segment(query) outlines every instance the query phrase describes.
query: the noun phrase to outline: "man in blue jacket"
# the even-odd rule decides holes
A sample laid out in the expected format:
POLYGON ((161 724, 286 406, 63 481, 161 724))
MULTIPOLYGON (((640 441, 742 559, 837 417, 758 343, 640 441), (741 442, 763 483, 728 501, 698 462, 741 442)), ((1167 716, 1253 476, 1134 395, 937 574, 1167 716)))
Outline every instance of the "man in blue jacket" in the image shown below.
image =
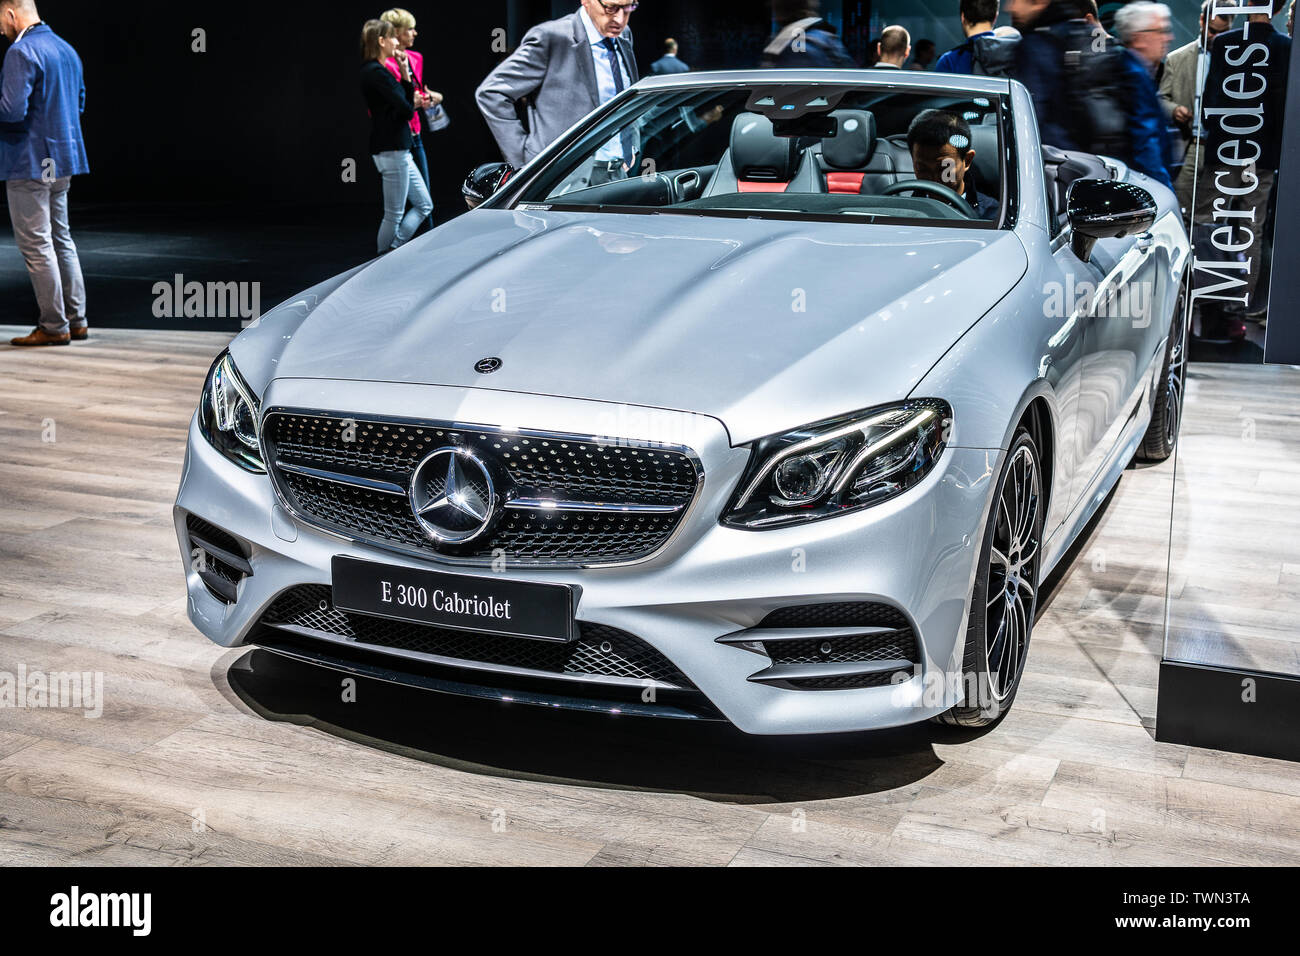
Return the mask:
POLYGON ((976 74, 976 41, 995 38, 994 26, 999 14, 999 0, 961 0, 959 12, 962 29, 967 38, 964 43, 944 54, 939 60, 935 68, 936 72, 959 74, 976 74))
POLYGON ((774 18, 779 28, 764 51, 762 65, 766 68, 856 68, 856 64, 844 47, 833 26, 820 15, 820 0, 773 0, 774 18))
POLYGON ((1173 184, 1168 168, 1172 152, 1172 144, 1168 133, 1167 118, 1153 77, 1167 54, 1172 33, 1169 8, 1164 4, 1139 0, 1120 9, 1115 18, 1115 29, 1124 48, 1123 62, 1130 95, 1129 127, 1131 142, 1130 152, 1120 158, 1139 171, 1153 178, 1172 190, 1173 184))
POLYGON ((88 337, 84 281, 68 218, 68 194, 71 177, 89 172, 80 124, 85 95, 82 64, 76 52, 41 21, 34 0, 0 0, 0 31, 11 44, 0 72, 0 178, 6 181, 7 200, 18 249, 24 257, 40 309, 38 325, 31 334, 10 341, 15 346, 63 345, 88 337))

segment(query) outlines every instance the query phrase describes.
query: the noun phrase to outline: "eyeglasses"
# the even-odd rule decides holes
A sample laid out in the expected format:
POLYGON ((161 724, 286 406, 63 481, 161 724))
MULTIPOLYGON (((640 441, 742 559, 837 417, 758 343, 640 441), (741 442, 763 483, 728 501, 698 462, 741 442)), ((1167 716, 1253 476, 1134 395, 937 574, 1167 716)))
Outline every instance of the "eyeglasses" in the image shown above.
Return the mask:
POLYGON ((621 13, 625 13, 629 15, 637 10, 639 3, 637 2, 622 4, 605 3, 601 0, 596 0, 607 16, 616 16, 621 13))

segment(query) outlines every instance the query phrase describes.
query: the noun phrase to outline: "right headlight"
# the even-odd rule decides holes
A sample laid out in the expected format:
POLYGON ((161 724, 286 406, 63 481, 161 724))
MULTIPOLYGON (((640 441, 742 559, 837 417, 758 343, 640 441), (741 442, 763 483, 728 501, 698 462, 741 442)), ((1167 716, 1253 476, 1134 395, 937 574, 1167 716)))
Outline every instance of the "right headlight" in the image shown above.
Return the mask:
POLYGON ((198 416, 200 429, 205 438, 226 457, 244 469, 258 473, 266 471, 261 455, 258 427, 259 407, 249 388, 237 371, 228 352, 223 352, 212 366, 204 385, 198 416))
POLYGON ((898 496, 924 479, 940 458, 952 430, 952 407, 936 399, 917 399, 806 427, 755 443, 750 464, 722 520, 725 525, 750 529, 776 527, 815 520, 865 508, 898 496))

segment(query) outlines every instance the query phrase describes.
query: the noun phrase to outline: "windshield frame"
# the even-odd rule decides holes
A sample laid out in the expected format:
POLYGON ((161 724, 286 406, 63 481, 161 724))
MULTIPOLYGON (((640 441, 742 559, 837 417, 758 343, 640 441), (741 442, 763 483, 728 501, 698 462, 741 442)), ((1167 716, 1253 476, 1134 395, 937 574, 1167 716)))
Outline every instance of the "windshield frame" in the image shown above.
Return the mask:
POLYGON ((710 80, 705 72, 693 75, 689 81, 631 87, 596 110, 550 146, 524 168, 527 175, 516 175, 481 207, 533 212, 546 211, 586 214, 670 215, 786 221, 834 222, 849 225, 875 224, 1005 231, 1015 229, 1018 218, 1019 158, 1011 90, 955 89, 951 84, 899 83, 882 80, 867 82, 841 78, 817 80, 813 82, 833 89, 900 94, 987 97, 996 108, 998 117, 998 144, 1004 170, 1001 186, 999 220, 991 221, 846 214, 829 215, 781 210, 685 208, 670 206, 623 206, 523 201, 523 196, 570 156, 572 149, 621 112, 629 116, 645 112, 645 107, 630 108, 638 98, 659 97, 670 92, 707 89, 722 92, 788 86, 792 80, 780 71, 771 71, 754 80, 710 80))

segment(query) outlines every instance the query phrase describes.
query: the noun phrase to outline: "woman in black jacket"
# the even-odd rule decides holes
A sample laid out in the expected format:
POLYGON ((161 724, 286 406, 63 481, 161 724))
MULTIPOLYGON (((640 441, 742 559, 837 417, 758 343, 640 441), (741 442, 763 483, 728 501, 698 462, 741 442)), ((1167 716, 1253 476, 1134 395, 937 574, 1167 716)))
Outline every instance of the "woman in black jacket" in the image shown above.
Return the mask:
POLYGON ((395 28, 383 20, 369 20, 363 27, 361 43, 363 60, 361 87, 371 118, 370 152, 383 181, 384 215, 378 234, 378 250, 381 254, 399 247, 410 239, 433 210, 432 200, 412 156, 410 123, 415 107, 415 91, 409 64, 404 53, 400 52, 395 28), (396 79, 383 64, 388 58, 395 58, 401 71, 401 80, 396 79))

